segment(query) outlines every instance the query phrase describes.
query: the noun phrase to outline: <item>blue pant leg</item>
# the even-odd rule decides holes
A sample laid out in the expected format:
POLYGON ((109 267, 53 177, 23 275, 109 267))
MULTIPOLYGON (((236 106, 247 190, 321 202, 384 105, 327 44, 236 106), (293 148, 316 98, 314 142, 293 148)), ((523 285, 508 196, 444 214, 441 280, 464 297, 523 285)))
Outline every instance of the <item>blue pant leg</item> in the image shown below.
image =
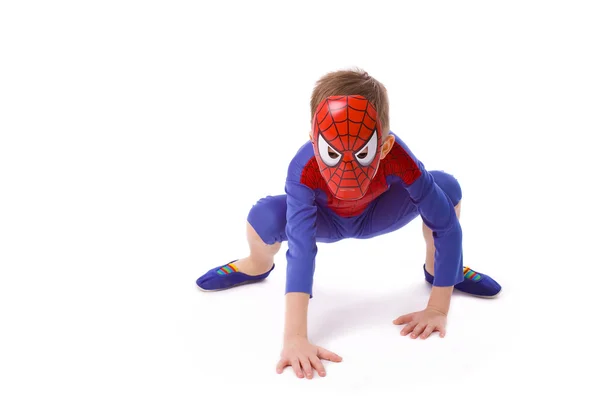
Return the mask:
MULTIPOLYGON (((358 238, 369 238, 392 232, 405 226, 419 215, 418 211, 401 182, 397 181, 391 184, 389 190, 376 199, 366 212, 367 213, 362 223, 361 232, 358 238)), ((429 171, 435 182, 450 199, 455 207, 462 198, 462 193, 460 185, 456 178, 446 172, 440 171, 429 171)))
POLYGON ((434 179, 435 183, 442 189, 450 199, 455 207, 459 203, 462 198, 462 190, 460 185, 457 179, 453 176, 443 171, 433 170, 435 171, 430 171, 430 173, 434 179))
POLYGON ((277 196, 268 196, 259 200, 253 205, 248 214, 247 220, 261 238, 265 244, 270 245, 288 240, 285 233, 286 221, 286 195, 279 195, 277 196))
MULTIPOLYGON (((250 209, 247 220, 261 238, 263 242, 270 245, 279 242, 283 242, 288 240, 285 230, 287 221, 286 218, 287 205, 286 200, 287 195, 284 194, 275 196, 268 196, 261 199, 250 209)), ((340 240, 341 236, 332 221, 333 215, 321 206, 317 206, 317 232, 316 236, 317 242, 323 242, 328 243, 340 240)))

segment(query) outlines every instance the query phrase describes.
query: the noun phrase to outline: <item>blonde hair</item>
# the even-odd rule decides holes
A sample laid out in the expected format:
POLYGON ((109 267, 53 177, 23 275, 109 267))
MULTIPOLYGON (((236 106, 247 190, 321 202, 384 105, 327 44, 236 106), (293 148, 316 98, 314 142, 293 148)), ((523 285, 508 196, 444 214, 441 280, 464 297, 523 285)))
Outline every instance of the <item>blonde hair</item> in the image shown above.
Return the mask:
POLYGON ((312 93, 310 105, 311 109, 311 123, 317 107, 326 98, 332 96, 357 95, 363 96, 372 103, 376 110, 382 126, 382 135, 386 136, 389 132, 390 125, 389 120, 389 102, 387 92, 385 86, 362 69, 356 68, 355 69, 341 70, 328 73, 320 78, 316 83, 312 93))

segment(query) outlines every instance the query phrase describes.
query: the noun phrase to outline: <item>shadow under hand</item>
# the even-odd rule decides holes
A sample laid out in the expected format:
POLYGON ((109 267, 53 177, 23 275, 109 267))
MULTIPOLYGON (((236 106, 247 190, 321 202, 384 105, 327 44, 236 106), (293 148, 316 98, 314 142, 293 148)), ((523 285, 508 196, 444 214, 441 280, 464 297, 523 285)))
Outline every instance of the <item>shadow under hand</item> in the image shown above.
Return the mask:
POLYGON ((426 307, 430 289, 426 286, 421 284, 378 295, 372 294, 340 292, 325 292, 317 291, 311 301, 308 323, 309 329, 309 338, 312 343, 323 343, 337 336, 374 326, 383 324, 392 326, 392 321, 401 315, 422 310, 426 307))

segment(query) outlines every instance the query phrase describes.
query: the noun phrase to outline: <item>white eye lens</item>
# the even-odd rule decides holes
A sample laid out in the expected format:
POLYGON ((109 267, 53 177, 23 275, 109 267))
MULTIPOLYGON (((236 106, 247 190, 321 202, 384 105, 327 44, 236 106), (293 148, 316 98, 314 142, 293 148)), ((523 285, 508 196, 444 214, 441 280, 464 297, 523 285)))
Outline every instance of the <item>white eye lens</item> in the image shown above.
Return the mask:
POLYGON ((339 153, 330 146, 321 135, 319 135, 318 142, 318 147, 320 156, 323 161, 327 166, 332 167, 336 165, 340 161, 341 157, 340 153, 339 153))
POLYGON ((372 162, 375 157, 377 150, 377 132, 375 131, 370 139, 364 147, 355 154, 357 159, 360 164, 364 166, 368 166, 372 162))

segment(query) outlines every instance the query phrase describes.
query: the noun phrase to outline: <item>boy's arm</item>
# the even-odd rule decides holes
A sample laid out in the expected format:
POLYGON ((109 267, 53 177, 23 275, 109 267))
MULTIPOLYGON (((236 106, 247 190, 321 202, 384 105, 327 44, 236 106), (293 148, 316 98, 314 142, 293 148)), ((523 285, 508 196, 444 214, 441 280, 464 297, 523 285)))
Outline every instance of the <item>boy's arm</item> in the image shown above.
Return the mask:
POLYGON ((415 203, 425 225, 432 230, 434 245, 436 249, 434 261, 435 271, 433 282, 433 287, 452 287, 463 280, 462 235, 462 229, 451 200, 434 181, 432 175, 426 171, 420 162, 418 162, 422 174, 413 184, 407 187, 409 194, 415 203))
POLYGON ((435 270, 433 287, 451 287, 463 281, 462 234, 462 229, 455 211, 455 207, 451 200, 435 182, 432 175, 426 170, 424 166, 413 154, 403 141, 394 135, 396 143, 400 146, 399 151, 395 156, 399 158, 400 170, 398 174, 402 177, 403 184, 416 207, 425 225, 432 230, 434 243, 436 249, 434 262, 435 270), (404 177, 402 170, 409 172, 404 177))
POLYGON ((287 202, 286 219, 286 234, 288 238, 286 286, 286 304, 284 338, 287 340, 298 336, 307 338, 307 317, 309 300, 312 296, 313 279, 317 249, 316 244, 316 220, 317 210, 314 200, 314 191, 302 184, 288 179, 285 187, 287 202))
MULTIPOLYGON (((307 317, 309 300, 312 296, 313 277, 317 250, 316 241, 316 230, 317 210, 314 191, 293 178, 297 174, 291 173, 292 179, 288 178, 286 183, 287 205, 286 218, 286 235, 288 239, 286 287, 286 304, 284 338, 284 344, 280 360, 277 366, 277 370, 280 374, 286 366, 291 365, 297 376, 311 378, 314 368, 321 376, 325 376, 325 369, 320 359, 326 359, 333 362, 341 362, 340 356, 328 350, 312 344, 308 341, 307 317)), ((294 162, 290 170, 295 173, 294 162)))

